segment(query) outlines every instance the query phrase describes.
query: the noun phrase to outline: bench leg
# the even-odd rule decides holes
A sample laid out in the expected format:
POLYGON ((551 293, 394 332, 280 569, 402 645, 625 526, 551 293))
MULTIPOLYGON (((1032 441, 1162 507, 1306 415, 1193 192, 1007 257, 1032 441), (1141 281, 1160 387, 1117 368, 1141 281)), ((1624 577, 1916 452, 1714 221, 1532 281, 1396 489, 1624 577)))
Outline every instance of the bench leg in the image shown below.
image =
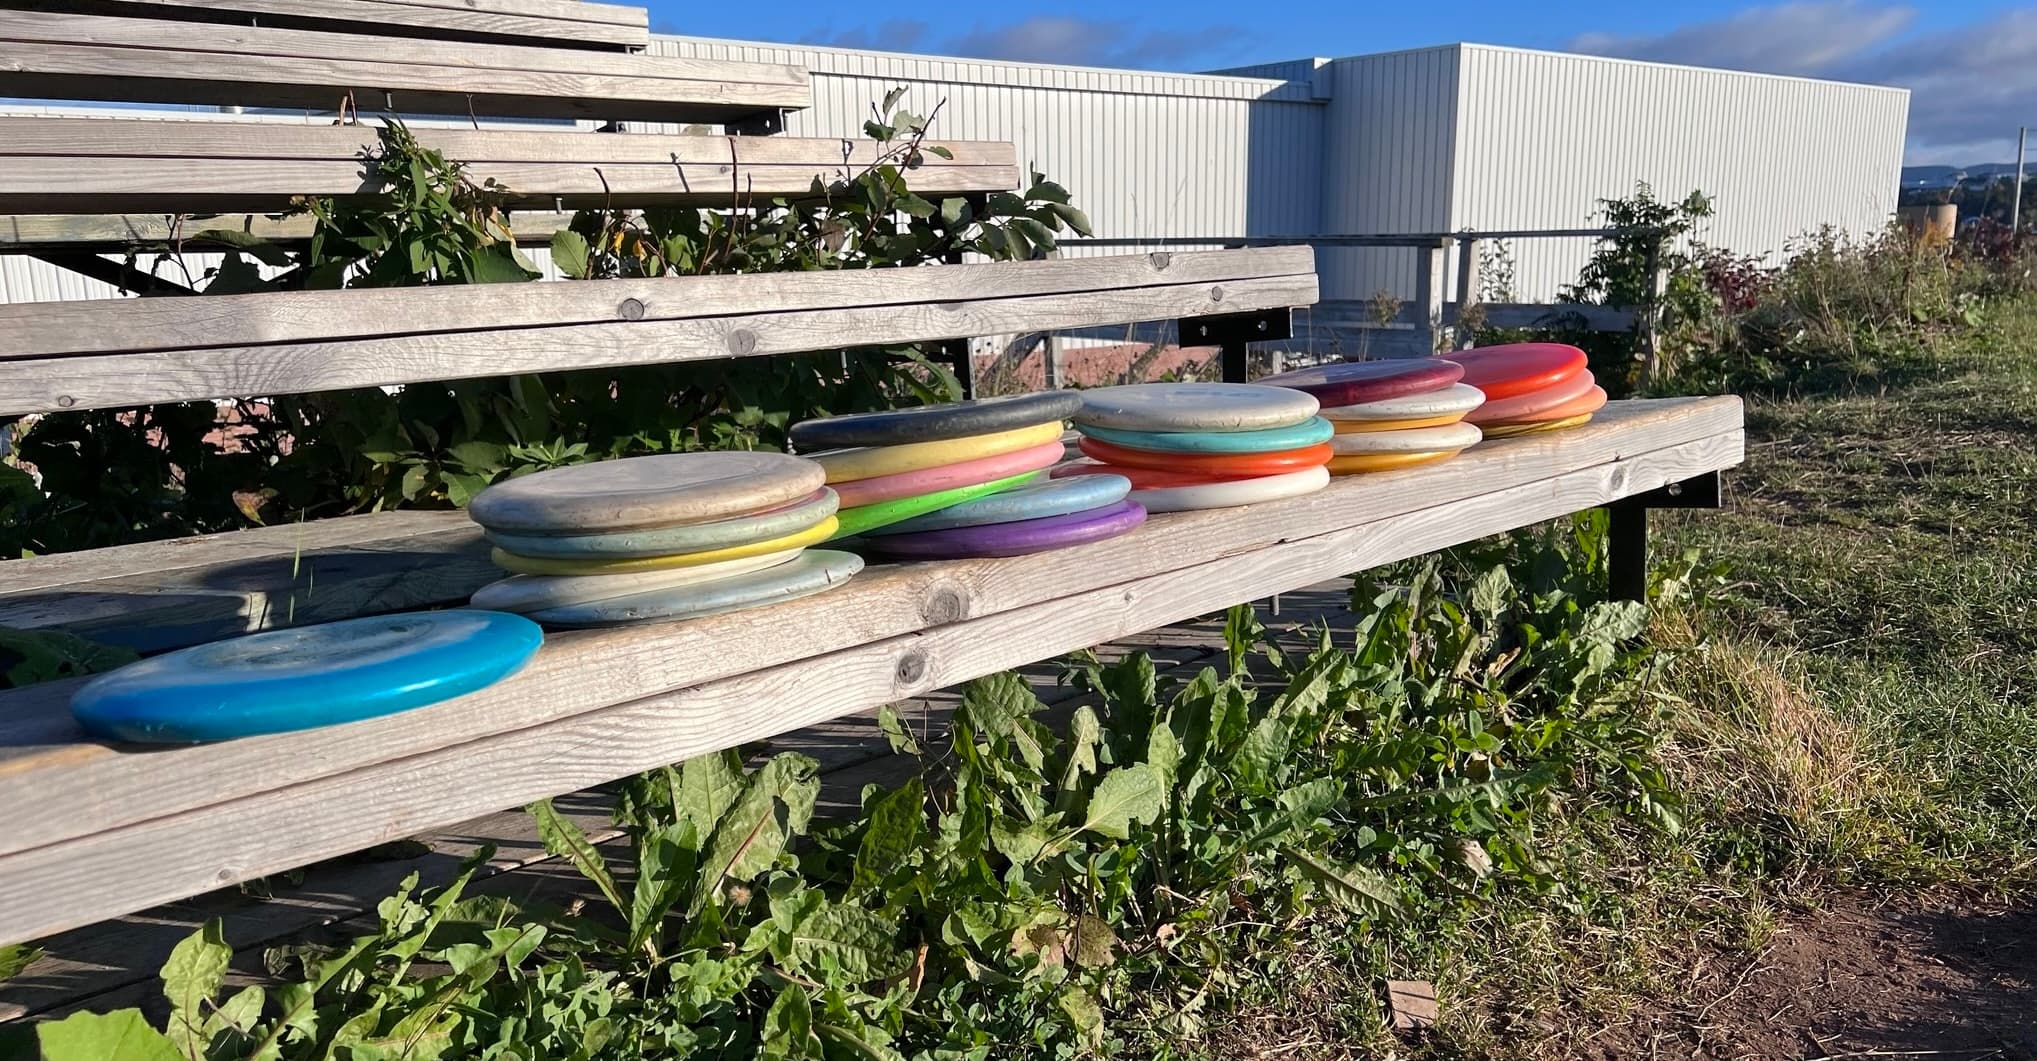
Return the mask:
POLYGON ((1716 509, 1721 507, 1719 473, 1711 473, 1617 500, 1608 505, 1608 592, 1611 599, 1647 603, 1649 567, 1648 552, 1648 511, 1655 508, 1716 509))
POLYGON ((1217 346, 1220 350, 1221 379, 1225 382, 1248 382, 1248 343, 1292 338, 1292 310, 1284 308, 1252 313, 1234 314, 1181 319, 1177 325, 1178 340, 1182 346, 1217 346))

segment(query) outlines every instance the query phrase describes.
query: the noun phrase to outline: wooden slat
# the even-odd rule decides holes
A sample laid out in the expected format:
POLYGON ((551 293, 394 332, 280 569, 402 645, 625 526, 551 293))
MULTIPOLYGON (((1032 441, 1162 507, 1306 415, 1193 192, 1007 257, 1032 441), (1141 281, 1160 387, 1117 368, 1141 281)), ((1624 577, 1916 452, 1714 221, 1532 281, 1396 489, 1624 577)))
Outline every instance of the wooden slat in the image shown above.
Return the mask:
MULTIPOLYGON (((1217 608, 1568 513, 1738 463, 1742 450, 1738 400, 1717 398, 1630 410, 1602 429, 1624 443, 1624 456, 1445 503, 1428 503, 1385 517, 1376 502, 1414 484, 1444 490, 1462 466, 1504 465, 1544 444, 1518 439, 1434 468, 1339 482, 1320 494, 1238 511, 1165 515, 1124 539, 1035 557, 883 569, 819 598, 699 622, 552 639, 527 671, 482 693, 400 716, 321 731, 319 741, 261 739, 139 756, 68 741, 35 750, 0 773, 1 800, 43 845, 0 857, 0 941, 31 938, 460 819, 799 727, 1217 608), (122 762, 117 820, 53 844, 42 821, 61 820, 70 832, 110 795, 73 785, 108 755, 122 762), (814 656, 703 682, 700 676, 759 645, 781 648, 804 638, 814 656), (1719 429, 1689 441, 1650 449, 1657 428, 1696 421, 1719 429), (903 608, 915 613, 908 633, 883 637, 880 619, 903 608), (1031 592, 1035 602, 985 612, 982 599, 1031 592), (643 674, 663 670, 667 692, 644 692, 643 674), (211 768, 188 783, 170 780, 201 759, 211 768), (257 791, 221 798, 236 781, 257 791), (194 797, 216 801, 180 811, 194 797)), ((44 700, 39 712, 45 737, 59 737, 44 700)))
POLYGON ((558 47, 644 48, 649 44, 648 13, 644 8, 598 3, 483 0, 0 0, 0 8, 245 24, 389 36, 409 36, 462 41, 512 42, 558 47))
POLYGON ((846 335, 868 346, 1307 305, 1318 292, 1305 247, 1278 250, 876 270, 447 288, 274 294, 176 300, 191 311, 166 314, 159 299, 0 306, 0 323, 17 358, 0 363, 0 414, 132 405, 148 402, 300 392, 501 374, 806 352, 838 346, 846 335), (134 352, 89 357, 86 350, 124 348, 134 352), (418 334, 375 335, 395 325, 418 334), (179 341, 201 345, 167 349, 160 345, 179 341), (462 324, 487 330, 446 330, 462 324))
MULTIPOLYGON (((0 250, 67 250, 120 251, 139 245, 172 244, 182 241, 192 253, 221 250, 221 245, 203 243, 192 238, 209 228, 246 233, 276 244, 290 244, 310 239, 314 226, 309 215, 282 216, 234 213, 217 215, 183 214, 23 214, 0 216, 0 250)), ((546 245, 557 231, 570 226, 572 213, 521 210, 511 216, 511 226, 519 244, 546 245)))
MULTIPOLYGON (((343 197, 381 193, 371 160, 382 150, 378 127, 245 122, 43 118, 0 118, 0 213, 80 213, 282 211, 303 195, 343 197)), ((901 164, 914 191, 935 196, 1012 190, 1021 179, 1014 147, 992 142, 932 142, 907 166, 899 151, 864 140, 420 128, 413 131, 421 143, 467 165, 471 180, 496 182, 512 192, 512 203, 578 208, 732 204, 779 196, 806 196, 817 179, 825 185, 851 178, 881 160, 901 164)))
POLYGON ((21 97, 289 107, 334 111, 350 92, 364 112, 390 106, 405 114, 486 114, 537 117, 584 117, 675 122, 723 120, 775 109, 805 107, 809 101, 808 77, 800 67, 511 46, 366 37, 350 34, 30 12, 0 12, 0 93, 21 97))

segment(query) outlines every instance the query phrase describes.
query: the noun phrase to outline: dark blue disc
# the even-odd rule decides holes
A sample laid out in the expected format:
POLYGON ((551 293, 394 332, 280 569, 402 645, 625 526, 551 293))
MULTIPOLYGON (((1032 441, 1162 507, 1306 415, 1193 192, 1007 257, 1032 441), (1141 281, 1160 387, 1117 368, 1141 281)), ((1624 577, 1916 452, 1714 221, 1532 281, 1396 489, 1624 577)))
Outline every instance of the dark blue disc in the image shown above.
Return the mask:
POLYGON ((95 678, 72 695, 72 713, 87 732, 100 738, 151 743, 198 743, 326 726, 385 715, 450 699, 485 687, 513 673, 532 657, 543 640, 540 626, 521 616, 478 609, 370 617, 261 633, 167 653, 95 678))
POLYGON ((829 448, 892 445, 970 437, 1067 419, 1082 407, 1081 394, 1071 391, 1047 391, 945 404, 838 416, 800 422, 790 429, 790 439, 795 449, 805 452, 829 448))

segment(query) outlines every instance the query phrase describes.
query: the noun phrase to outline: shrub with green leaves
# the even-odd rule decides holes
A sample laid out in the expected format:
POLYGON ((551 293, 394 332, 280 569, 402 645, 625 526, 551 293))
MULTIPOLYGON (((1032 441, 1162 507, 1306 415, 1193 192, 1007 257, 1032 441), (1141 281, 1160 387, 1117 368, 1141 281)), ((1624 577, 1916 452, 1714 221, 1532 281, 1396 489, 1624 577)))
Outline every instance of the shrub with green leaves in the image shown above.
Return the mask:
MULTIPOLYGON (((817 764, 781 754, 749 769, 733 750, 642 775, 620 786, 615 814, 627 840, 599 847, 544 802, 532 808, 546 845, 586 878, 585 899, 564 906, 466 893, 466 876, 428 900, 407 887, 381 905, 379 930, 336 949, 294 948, 270 963, 294 974, 277 987, 224 990, 228 951, 214 928, 186 941, 164 970, 168 1021, 153 1026, 132 1012, 76 1016, 38 1029, 46 1061, 184 1057, 223 1061, 328 1058, 963 1058, 1170 1054, 1201 1038, 1266 964, 1308 929, 1349 933, 1421 923, 1436 910, 1559 883, 1537 831, 1554 815, 1600 812, 1674 829, 1676 801, 1650 759, 1657 733, 1642 605, 1600 601, 1572 543, 1545 541, 1503 553, 1510 567, 1478 565, 1462 579, 1438 563, 1397 566, 1357 585, 1355 626, 1276 641, 1247 607, 1229 613, 1224 661, 1183 679, 1137 654, 1110 666, 1078 656, 1067 676, 1085 692, 1071 712, 1050 712, 1013 673, 971 682, 946 734, 917 733, 889 710, 879 719, 901 758, 897 783, 868 787, 849 821, 815 823, 817 764)), ((1602 552, 1603 525, 1586 522, 1576 541, 1602 552)))

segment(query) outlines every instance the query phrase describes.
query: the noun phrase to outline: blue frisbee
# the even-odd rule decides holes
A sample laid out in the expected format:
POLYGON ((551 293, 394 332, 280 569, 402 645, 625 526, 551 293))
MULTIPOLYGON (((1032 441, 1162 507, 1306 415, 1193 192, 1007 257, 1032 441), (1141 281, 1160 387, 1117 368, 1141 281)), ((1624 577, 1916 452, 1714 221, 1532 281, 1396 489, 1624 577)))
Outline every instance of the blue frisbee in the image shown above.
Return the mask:
POLYGON ((1312 417, 1299 423, 1281 427, 1252 430, 1230 431, 1161 432, 1120 429, 1083 425, 1079 428, 1083 435, 1116 445, 1155 452, 1222 454, 1253 454, 1305 448, 1327 442, 1335 435, 1333 423, 1320 417, 1312 417))
POLYGON ((1101 474, 1047 480, 964 503, 865 533, 872 537, 998 524, 1072 514, 1115 504, 1130 494, 1131 480, 1119 475, 1101 474))
POLYGON ((187 744, 306 729, 377 717, 446 700, 486 687, 518 670, 539 649, 542 629, 528 618, 500 612, 460 610, 370 617, 261 633, 167 653, 100 676, 77 690, 70 702, 74 716, 88 733, 104 739, 164 744, 187 744))

